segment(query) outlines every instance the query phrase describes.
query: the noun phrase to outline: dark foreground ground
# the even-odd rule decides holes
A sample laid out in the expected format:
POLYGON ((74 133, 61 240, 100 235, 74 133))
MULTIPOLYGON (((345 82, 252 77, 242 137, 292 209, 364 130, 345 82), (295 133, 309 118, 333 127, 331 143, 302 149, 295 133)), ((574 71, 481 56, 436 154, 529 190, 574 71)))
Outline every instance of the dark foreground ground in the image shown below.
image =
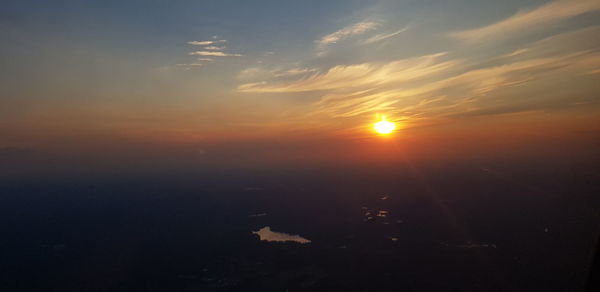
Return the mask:
POLYGON ((4 180, 0 187, 0 291, 581 291, 585 286, 600 221, 600 176, 597 169, 556 165, 466 163, 461 165, 411 167, 384 167, 289 169, 199 172, 195 174, 81 178, 4 180), (299 235, 312 241, 308 244, 260 241, 252 232, 269 225, 273 231, 299 235))

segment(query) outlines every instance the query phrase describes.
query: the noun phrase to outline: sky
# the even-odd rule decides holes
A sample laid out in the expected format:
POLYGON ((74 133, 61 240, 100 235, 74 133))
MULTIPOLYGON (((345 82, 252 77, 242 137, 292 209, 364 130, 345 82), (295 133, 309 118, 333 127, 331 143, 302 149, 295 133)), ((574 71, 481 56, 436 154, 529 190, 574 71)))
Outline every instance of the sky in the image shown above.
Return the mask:
POLYGON ((500 154, 598 157, 600 141, 600 2, 595 0, 507 1, 364 1, 353 0, 311 1, 43 1, 3 1, 0 16, 0 159, 12 162, 13 169, 59 165, 66 160, 83 165, 124 164, 131 160, 149 169, 157 159, 171 166, 233 164, 315 160, 320 162, 394 160, 398 151, 413 158, 490 157, 500 154), (389 137, 381 137, 372 132, 372 125, 381 114, 398 124, 398 130, 389 137))

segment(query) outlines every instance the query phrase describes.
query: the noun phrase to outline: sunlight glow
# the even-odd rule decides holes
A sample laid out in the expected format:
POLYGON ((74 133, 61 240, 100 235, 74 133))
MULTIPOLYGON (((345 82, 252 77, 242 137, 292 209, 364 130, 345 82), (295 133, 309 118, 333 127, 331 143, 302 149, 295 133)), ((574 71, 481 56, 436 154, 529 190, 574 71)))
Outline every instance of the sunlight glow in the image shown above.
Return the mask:
POLYGON ((374 128, 377 133, 382 134, 390 134, 396 127, 395 123, 387 121, 383 115, 380 121, 374 124, 374 128))

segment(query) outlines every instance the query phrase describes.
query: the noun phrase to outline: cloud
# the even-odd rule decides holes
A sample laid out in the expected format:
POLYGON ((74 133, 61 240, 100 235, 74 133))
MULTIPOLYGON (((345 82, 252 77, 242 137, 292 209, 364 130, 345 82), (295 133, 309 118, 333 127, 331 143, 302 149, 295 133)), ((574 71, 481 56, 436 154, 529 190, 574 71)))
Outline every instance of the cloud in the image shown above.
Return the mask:
POLYGON ((499 89, 528 83, 560 71, 566 72, 579 71, 584 71, 595 66, 600 66, 600 54, 586 51, 559 56, 529 59, 492 67, 473 70, 443 78, 430 82, 413 84, 409 86, 396 86, 383 90, 367 87, 358 89, 352 93, 337 91, 324 95, 317 104, 316 114, 324 114, 335 117, 350 117, 384 111, 395 115, 416 118, 424 118, 459 116, 493 114, 498 112, 505 113, 520 111, 524 108, 530 110, 543 108, 548 105, 544 100, 544 96, 537 96, 538 100, 534 102, 529 101, 525 108, 521 103, 525 102, 513 96, 498 96, 492 99, 487 96, 499 89))
POLYGON ((233 53, 227 53, 222 51, 227 47, 212 45, 215 44, 228 42, 223 39, 219 40, 215 39, 218 37, 214 36, 215 40, 205 41, 191 41, 187 43, 193 45, 204 46, 203 49, 204 50, 191 52, 187 55, 194 56, 201 56, 196 60, 203 63, 179 64, 176 65, 179 66, 186 67, 186 69, 190 69, 190 67, 199 67, 205 65, 205 62, 210 62, 214 59, 205 57, 239 57, 244 55, 233 53))
POLYGON ((333 90, 343 88, 352 88, 370 86, 382 86, 391 83, 403 82, 434 74, 448 69, 455 65, 455 62, 440 62, 439 58, 445 55, 444 53, 435 54, 401 60, 388 63, 367 63, 352 65, 336 66, 330 69, 326 73, 320 74, 314 74, 306 78, 286 83, 278 84, 270 84, 266 82, 243 84, 238 87, 238 91, 243 92, 301 92, 327 90, 333 90))
POLYGON ((203 48, 206 50, 213 50, 220 51, 226 48, 223 46, 224 47, 211 46, 207 46, 203 48))
POLYGON ((271 231, 270 227, 266 226, 257 231, 254 231, 251 233, 259 235, 261 241, 276 242, 285 242, 290 241, 299 243, 303 244, 310 243, 311 241, 298 235, 292 235, 284 233, 277 232, 271 231))
POLYGON ((526 52, 530 50, 526 48, 522 49, 518 49, 512 52, 511 53, 504 56, 502 57, 512 57, 526 53, 526 52))
POLYGON ((386 34, 378 34, 363 41, 362 43, 365 44, 369 44, 385 40, 386 39, 388 39, 400 34, 400 33, 405 32, 408 28, 404 27, 406 28, 403 28, 394 32, 386 34))
POLYGON ((317 72, 318 70, 314 68, 293 68, 289 69, 257 67, 251 67, 240 71, 238 74, 238 79, 249 81, 252 80, 263 80, 273 78, 281 78, 296 77, 300 75, 303 75, 317 72))
POLYGON ((210 45, 214 43, 214 41, 191 41, 186 43, 189 43, 187 44, 196 45, 210 45))
POLYGON ((223 42, 227 42, 227 40, 214 40, 210 41, 191 41, 187 42, 187 44, 194 45, 203 46, 210 45, 223 42))
POLYGON ((451 37, 469 42, 482 42, 491 39, 500 38, 544 27, 549 24, 590 12, 600 10, 600 1, 594 0, 558 0, 550 2, 530 11, 521 11, 506 19, 496 23, 483 27, 475 29, 451 33, 451 37))
POLYGON ((593 26, 560 34, 554 35, 538 41, 529 44, 525 47, 517 50, 510 55, 515 56, 530 57, 535 56, 550 56, 560 54, 566 54, 570 52, 583 51, 592 51, 600 48, 600 39, 596 36, 600 35, 600 26, 593 26))
POLYGON ((324 36, 320 39, 315 41, 317 44, 317 55, 322 55, 327 46, 334 44, 340 41, 353 36, 363 34, 368 31, 373 30, 379 27, 380 25, 379 23, 371 21, 362 21, 349 26, 343 28, 330 34, 324 36))
POLYGON ((267 78, 271 77, 271 72, 262 68, 258 67, 250 67, 252 68, 247 68, 239 72, 238 77, 240 79, 246 80, 250 79, 261 78, 267 78))
POLYGON ((189 55, 206 56, 211 56, 226 57, 231 56, 235 57, 244 56, 240 54, 233 54, 221 52, 209 51, 196 51, 194 52, 190 52, 189 55))
MULTIPOLYGON (((464 46, 460 46, 461 51, 437 53, 386 61, 370 59, 352 64, 312 65, 314 60, 293 63, 294 68, 284 67, 276 70, 251 68, 243 74, 250 77, 237 87, 237 92, 266 93, 279 93, 284 96, 289 93, 306 93, 319 99, 303 109, 307 119, 360 117, 356 121, 380 112, 397 119, 428 123, 443 119, 461 118, 469 116, 506 114, 555 109, 572 105, 576 101, 590 99, 591 93, 589 86, 573 86, 568 94, 553 86, 587 74, 585 78, 579 78, 582 85, 598 75, 600 65, 599 40, 600 26, 592 26, 551 36, 519 47, 512 43, 501 46, 496 50, 482 52, 466 50, 464 46), (543 90, 546 86, 556 88, 553 92, 543 90)), ((596 11, 600 5, 588 0, 577 2, 560 0, 552 2, 526 12, 521 12, 498 23, 474 30, 454 33, 453 37, 471 42, 518 33, 525 29, 533 29, 591 11, 596 11)), ((405 32, 407 28, 375 34, 379 24, 374 22, 362 22, 343 28, 316 41, 318 50, 358 35, 351 40, 358 45, 375 43, 387 40, 405 32)), ((378 58, 373 54, 366 54, 365 58, 378 58)), ((350 46, 349 50, 366 47, 350 46)), ((340 62, 339 58, 331 58, 333 62, 340 62)))
MULTIPOLYGON (((196 60, 204 63, 176 64, 179 66, 186 67, 187 70, 191 67, 199 67, 205 65, 206 62, 212 62, 214 59, 206 57, 238 57, 243 56, 242 54, 222 52, 227 47, 223 46, 210 45, 212 44, 223 43, 228 41, 222 39, 221 40, 199 41, 191 41, 187 43, 189 44, 203 46, 203 50, 199 51, 189 52, 188 55, 193 56, 201 56, 196 60)), ((216 38, 216 36, 212 38, 216 38)))
POLYGON ((274 72, 274 76, 277 77, 282 77, 293 76, 297 75, 310 73, 317 72, 317 69, 311 68, 313 69, 305 68, 293 68, 288 70, 278 71, 274 72))
POLYGON ((206 64, 198 63, 189 63, 185 64, 176 64, 176 66, 189 67, 196 67, 203 66, 206 64))
POLYGON ((330 34, 326 35, 319 40, 315 41, 320 44, 330 44, 335 43, 339 41, 354 35, 358 35, 374 29, 380 26, 380 24, 376 22, 368 21, 364 21, 346 27, 339 30, 330 34))
POLYGON ((599 25, 552 36, 498 56, 481 59, 474 57, 459 59, 447 52, 402 59, 390 62, 371 62, 349 65, 339 65, 322 72, 312 68, 290 69, 290 73, 300 73, 296 75, 285 75, 285 71, 275 71, 271 78, 259 79, 255 82, 242 84, 238 87, 238 92, 279 93, 313 92, 321 97, 314 105, 308 116, 349 117, 369 115, 378 112, 385 112, 391 116, 407 118, 413 120, 512 113, 550 108, 558 108, 557 104, 570 105, 575 97, 568 95, 551 102, 548 96, 552 94, 518 96, 514 91, 501 91, 505 94, 498 94, 502 89, 528 86, 541 80, 561 80, 565 77, 597 73, 600 66, 600 53, 596 50, 600 45, 600 40, 596 37, 600 31, 599 25))

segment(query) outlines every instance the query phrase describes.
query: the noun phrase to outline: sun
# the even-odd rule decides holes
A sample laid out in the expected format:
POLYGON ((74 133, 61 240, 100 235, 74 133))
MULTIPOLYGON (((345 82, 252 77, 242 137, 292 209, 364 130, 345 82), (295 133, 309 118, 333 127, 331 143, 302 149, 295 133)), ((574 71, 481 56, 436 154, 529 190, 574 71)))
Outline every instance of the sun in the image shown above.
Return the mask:
POLYGON ((395 123, 387 121, 382 115, 382 119, 378 122, 374 124, 374 128, 377 133, 387 135, 385 134, 390 134, 396 127, 395 123))

